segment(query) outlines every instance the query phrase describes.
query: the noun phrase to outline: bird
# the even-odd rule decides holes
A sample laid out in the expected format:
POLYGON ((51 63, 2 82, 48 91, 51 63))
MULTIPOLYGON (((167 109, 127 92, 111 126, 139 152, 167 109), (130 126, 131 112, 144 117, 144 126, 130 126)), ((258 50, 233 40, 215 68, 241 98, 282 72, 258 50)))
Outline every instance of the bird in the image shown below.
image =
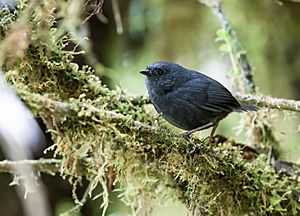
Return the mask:
POLYGON ((170 62, 163 62, 159 61, 148 65, 144 70, 140 71, 141 74, 145 75, 145 84, 150 99, 156 111, 167 121, 171 124, 186 131, 180 135, 188 138, 192 133, 213 127, 209 137, 213 137, 220 120, 224 119, 230 112, 255 111, 259 110, 256 106, 246 105, 241 105, 228 89, 223 86, 222 84, 208 76, 197 71, 188 69, 178 64, 170 62))

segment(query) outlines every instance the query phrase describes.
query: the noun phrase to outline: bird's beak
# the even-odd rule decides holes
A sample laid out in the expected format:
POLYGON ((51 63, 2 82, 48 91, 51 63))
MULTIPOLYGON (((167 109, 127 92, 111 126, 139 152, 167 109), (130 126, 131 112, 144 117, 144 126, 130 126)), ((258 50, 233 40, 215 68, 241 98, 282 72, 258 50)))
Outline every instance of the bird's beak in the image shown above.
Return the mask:
POLYGON ((146 69, 141 71, 140 72, 140 73, 147 76, 150 75, 150 70, 146 69))

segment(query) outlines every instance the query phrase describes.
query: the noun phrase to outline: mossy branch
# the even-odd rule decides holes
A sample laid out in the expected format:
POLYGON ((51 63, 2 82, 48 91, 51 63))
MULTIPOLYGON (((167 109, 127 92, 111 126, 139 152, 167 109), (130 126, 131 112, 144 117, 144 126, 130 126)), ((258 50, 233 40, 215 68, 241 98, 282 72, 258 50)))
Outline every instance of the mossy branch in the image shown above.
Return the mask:
POLYGON ((62 164, 60 159, 48 159, 40 158, 42 159, 34 160, 27 160, 13 161, 3 160, 5 161, 0 161, 0 173, 8 173, 15 174, 16 172, 17 167, 23 168, 21 167, 28 165, 32 166, 35 171, 40 172, 46 173, 52 175, 59 173, 61 165, 62 164))
POLYGON ((241 103, 251 105, 255 105, 259 107, 263 107, 272 109, 285 110, 291 111, 300 112, 300 101, 293 100, 287 99, 275 98, 266 96, 254 95, 243 95, 237 94, 236 97, 241 103))
MULTIPOLYGON (((172 133, 165 130, 156 128, 142 123, 138 121, 134 121, 130 116, 126 116, 122 114, 112 111, 98 108, 88 103, 80 102, 74 100, 75 103, 69 102, 71 103, 65 103, 53 100, 42 95, 34 93, 31 93, 25 90, 18 90, 18 93, 28 106, 35 110, 38 113, 43 112, 52 113, 56 115, 75 117, 82 117, 79 112, 82 110, 88 110, 87 115, 92 116, 105 118, 111 122, 118 120, 132 124, 136 130, 145 130, 153 135, 159 131, 165 133, 172 134, 172 133)), ((173 137, 174 136, 181 137, 174 133, 173 133, 173 137)), ((97 122, 96 118, 92 118, 93 120, 97 122)))
MULTIPOLYGON (((137 191, 143 190, 149 197, 157 197, 155 190, 160 186, 155 178, 169 180, 165 183, 179 193, 178 197, 190 209, 190 213, 195 215, 210 212, 224 212, 236 214, 248 212, 253 208, 260 206, 255 212, 280 212, 281 210, 274 211, 267 208, 279 208, 286 203, 291 206, 291 211, 298 211, 295 203, 298 195, 299 185, 298 181, 288 176, 276 173, 274 168, 266 164, 267 157, 254 160, 254 164, 243 160, 240 153, 241 149, 234 145, 234 141, 225 141, 222 145, 212 144, 204 140, 195 139, 190 142, 182 138, 177 134, 169 132, 167 130, 147 125, 132 119, 132 116, 128 116, 94 106, 89 103, 73 99, 68 102, 59 102, 38 94, 29 92, 25 90, 18 90, 18 93, 28 106, 40 115, 51 115, 69 117, 72 125, 77 121, 82 122, 84 117, 86 122, 94 121, 96 125, 102 122, 113 124, 117 129, 109 131, 114 158, 111 162, 118 173, 116 181, 126 185, 125 191, 132 183, 137 191), (272 197, 274 193, 279 195, 274 201, 272 197), (265 199, 268 204, 261 205, 265 199), (118 135, 126 132, 129 136, 124 135, 118 135)), ((76 176, 96 174, 91 168, 86 167, 87 173, 78 172, 76 176)))

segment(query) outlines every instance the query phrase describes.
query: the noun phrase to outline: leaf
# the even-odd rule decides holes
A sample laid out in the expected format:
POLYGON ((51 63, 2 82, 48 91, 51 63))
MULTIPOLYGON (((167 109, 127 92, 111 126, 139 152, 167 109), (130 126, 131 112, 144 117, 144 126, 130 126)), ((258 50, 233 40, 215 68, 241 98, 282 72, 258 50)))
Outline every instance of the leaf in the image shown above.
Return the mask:
POLYGON ((222 29, 218 29, 216 33, 217 37, 223 37, 224 38, 228 36, 228 32, 226 30, 222 29))
POLYGON ((216 34, 217 36, 215 40, 216 42, 219 41, 226 41, 226 40, 228 36, 228 32, 227 31, 223 29, 218 29, 220 30, 217 30, 216 34))
POLYGON ((223 53, 227 53, 231 52, 231 48, 228 44, 224 43, 219 47, 219 50, 223 53))

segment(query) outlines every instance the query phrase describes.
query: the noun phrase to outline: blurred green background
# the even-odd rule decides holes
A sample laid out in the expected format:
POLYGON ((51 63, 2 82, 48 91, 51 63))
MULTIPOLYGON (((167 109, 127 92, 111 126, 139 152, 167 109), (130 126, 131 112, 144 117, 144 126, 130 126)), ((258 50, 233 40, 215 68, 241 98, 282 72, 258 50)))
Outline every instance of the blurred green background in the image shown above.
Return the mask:
MULTIPOLYGON (((230 89, 231 88, 228 77, 231 66, 228 56, 220 54, 219 44, 215 42, 216 32, 220 27, 219 22, 210 9, 195 0, 184 1, 180 0, 123 0, 119 2, 123 33, 117 35, 111 1, 104 1, 103 14, 107 19, 109 23, 103 23, 104 17, 93 16, 82 27, 89 40, 93 52, 98 62, 92 61, 87 55, 74 59, 80 64, 90 64, 95 68, 97 73, 109 87, 114 88, 121 87, 131 94, 135 95, 146 94, 143 77, 138 72, 154 61, 170 61, 178 63, 188 68, 198 70, 218 80, 230 89)), ((261 94, 276 97, 300 100, 300 3, 286 1, 266 0, 232 0, 223 2, 225 12, 246 51, 253 69, 254 79, 261 94)), ((280 158, 300 163, 300 132, 300 115, 292 112, 262 109, 261 111, 272 123, 276 137, 280 142, 281 153, 280 158)), ((53 209, 53 215, 57 215, 72 206, 71 193, 71 187, 59 177, 43 176, 53 209)), ((8 195, 0 198, 0 211, 2 216, 21 215, 22 210, 19 205, 13 188, 9 187, 10 176, 1 174, 1 183, 2 193, 8 195)), ((243 114, 232 114, 220 124, 217 132, 230 138, 234 138, 241 142, 245 141, 245 132, 237 135, 236 131, 243 114)), ((168 206, 157 208, 152 215, 186 215, 185 209, 181 204, 170 201, 168 206)), ((128 209, 119 201, 116 194, 112 194, 113 204, 106 215, 114 216, 129 215, 128 209)), ((82 215, 99 215, 99 201, 89 201, 83 208, 82 215)), ((207 130, 197 134, 201 137, 207 134, 207 130)))

